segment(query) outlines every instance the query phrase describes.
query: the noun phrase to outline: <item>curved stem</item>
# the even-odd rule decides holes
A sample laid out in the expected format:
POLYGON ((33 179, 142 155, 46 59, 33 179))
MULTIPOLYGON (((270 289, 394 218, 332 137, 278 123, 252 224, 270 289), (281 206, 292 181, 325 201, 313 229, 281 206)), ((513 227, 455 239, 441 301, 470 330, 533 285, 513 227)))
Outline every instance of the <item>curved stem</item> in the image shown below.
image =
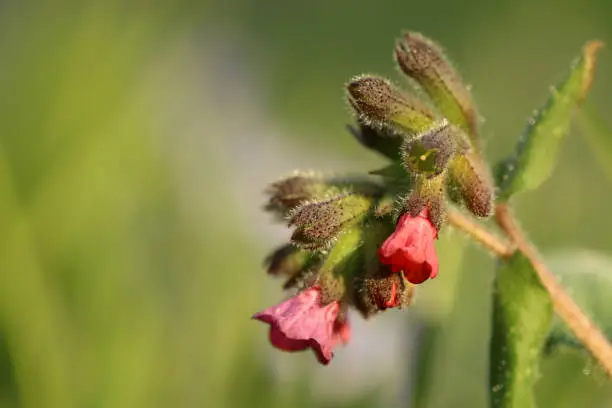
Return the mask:
POLYGON ((479 243, 491 252, 503 258, 510 256, 514 252, 515 248, 514 246, 504 241, 475 222, 470 218, 464 215, 457 210, 450 208, 447 213, 447 218, 450 224, 459 229, 465 232, 475 241, 479 243))
POLYGON ((518 249, 530 260, 543 285, 549 294, 556 312, 567 324, 584 346, 599 362, 608 374, 612 376, 612 345, 599 329, 580 308, 558 282, 555 276, 542 261, 536 249, 528 242, 520 228, 517 224, 507 204, 498 204, 495 209, 495 216, 499 226, 516 245, 518 249))
POLYGON ((517 224, 507 204, 503 203, 495 205, 495 217, 498 225, 511 242, 506 242, 458 211, 452 208, 448 210, 448 220, 451 225, 465 232, 474 240, 499 257, 507 257, 512 255, 515 250, 519 250, 528 258, 550 297, 556 312, 566 323, 583 345, 602 366, 608 375, 612 376, 612 345, 600 330, 580 308, 558 282, 555 276, 546 266, 541 259, 537 250, 530 244, 517 224))

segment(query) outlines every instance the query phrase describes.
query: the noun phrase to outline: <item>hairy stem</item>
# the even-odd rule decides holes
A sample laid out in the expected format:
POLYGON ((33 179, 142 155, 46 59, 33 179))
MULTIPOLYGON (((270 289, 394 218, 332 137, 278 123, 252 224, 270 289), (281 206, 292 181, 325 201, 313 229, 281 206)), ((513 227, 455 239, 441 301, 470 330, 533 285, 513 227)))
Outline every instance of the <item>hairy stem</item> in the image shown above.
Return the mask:
POLYGON ((555 311, 567 324, 584 346, 597 359, 608 375, 612 376, 612 345, 599 329, 580 308, 558 282, 554 275, 542 261, 536 249, 530 244, 517 224, 507 204, 497 204, 495 211, 495 215, 498 225, 517 247, 531 262, 543 285, 550 295, 555 311))
POLYGON ((455 227, 465 232, 475 241, 479 243, 487 249, 498 256, 504 258, 510 256, 514 252, 515 248, 514 246, 493 234, 474 221, 457 210, 450 208, 448 211, 447 216, 449 223, 455 227))
POLYGON ((551 298, 555 311, 565 322, 584 346, 601 365, 609 376, 612 376, 612 346, 608 340, 601 331, 580 308, 558 282, 555 276, 542 261, 538 252, 528 241, 517 224, 507 204, 496 204, 495 217, 498 225, 511 242, 509 244, 455 209, 448 209, 448 220, 451 225, 465 232, 474 240, 499 257, 508 257, 517 249, 523 253, 529 260, 551 298))

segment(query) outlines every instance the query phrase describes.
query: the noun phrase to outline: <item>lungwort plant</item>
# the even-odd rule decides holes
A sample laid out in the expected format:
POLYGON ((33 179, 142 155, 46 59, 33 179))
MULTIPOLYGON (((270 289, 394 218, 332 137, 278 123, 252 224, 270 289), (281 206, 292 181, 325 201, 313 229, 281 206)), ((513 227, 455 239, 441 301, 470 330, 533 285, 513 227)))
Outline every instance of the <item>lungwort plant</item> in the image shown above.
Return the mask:
POLYGON ((427 100, 418 99, 384 78, 372 75, 354 76, 346 86, 346 96, 357 122, 348 129, 359 143, 389 159, 389 165, 360 176, 330 177, 310 172, 297 172, 270 185, 266 209, 293 228, 291 242, 275 250, 266 260, 268 273, 285 279, 283 287, 294 292, 292 297, 253 316, 268 325, 271 344, 282 351, 313 350, 320 363, 329 364, 335 348, 350 341, 351 331, 346 311, 354 307, 365 319, 391 308, 404 308, 410 305, 418 285, 443 274, 445 265, 439 265, 435 245, 442 228, 459 228, 499 259, 492 294, 493 310, 490 349, 490 404, 495 407, 534 407, 532 388, 537 378, 539 357, 551 334, 554 310, 565 323, 574 341, 583 344, 608 374, 612 374, 612 347, 589 317, 574 302, 540 258, 538 251, 526 240, 511 211, 510 201, 514 196, 540 186, 552 173, 558 146, 568 130, 572 113, 583 101, 591 85, 599 42, 588 42, 572 66, 567 79, 553 89, 548 102, 530 119, 514 153, 491 169, 482 154, 479 131, 479 114, 469 90, 436 43, 420 34, 409 32, 402 36, 395 46, 395 60, 414 86, 427 100), (499 230, 491 233, 479 220, 494 217, 499 230))

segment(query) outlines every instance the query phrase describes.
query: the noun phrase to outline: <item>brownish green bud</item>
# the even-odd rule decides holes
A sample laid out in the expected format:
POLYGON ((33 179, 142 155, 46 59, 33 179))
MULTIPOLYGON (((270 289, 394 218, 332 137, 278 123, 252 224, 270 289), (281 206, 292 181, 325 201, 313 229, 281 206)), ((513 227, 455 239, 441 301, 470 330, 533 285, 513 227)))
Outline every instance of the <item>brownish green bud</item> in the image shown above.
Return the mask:
POLYGON ((402 136, 382 128, 377 129, 364 123, 359 123, 358 127, 348 125, 347 127, 350 133, 365 147, 378 152, 379 153, 392 160, 397 160, 400 156, 400 149, 404 138, 402 136))
POLYGON ((360 311, 364 318, 368 318, 384 310, 397 307, 402 308, 408 307, 412 302, 414 291, 414 286, 409 283, 405 278, 403 273, 392 273, 386 265, 378 264, 377 267, 365 276, 356 278, 353 287, 354 291, 353 300, 356 308, 360 311))
POLYGON ((395 201, 393 195, 389 194, 380 198, 377 202, 374 209, 374 215, 378 218, 388 216, 393 214, 395 201))
POLYGON ((437 176, 444 172, 450 159, 454 156, 457 149, 457 143, 455 139, 453 129, 448 121, 443 120, 429 130, 412 139, 406 141, 402 148, 402 161, 404 165, 410 173, 422 175, 429 178, 437 176))
POLYGON ((494 189, 491 174, 479 156, 470 151, 461 155, 457 155, 451 162, 449 166, 449 187, 451 190, 450 194, 461 197, 464 204, 470 212, 479 217, 487 217, 492 213, 494 194, 494 189))
POLYGON ((287 244, 278 248, 265 259, 264 264, 266 265, 268 274, 275 276, 283 276, 288 278, 283 285, 284 290, 294 287, 299 286, 310 277, 311 277, 318 267, 320 260, 319 255, 297 247, 292 244, 287 244))
POLYGON ((328 246, 337 235, 345 228, 360 220, 369 210, 373 203, 373 198, 362 195, 348 192, 328 197, 324 199, 309 201, 296 208, 291 214, 289 220, 289 226, 297 226, 291 239, 295 244, 305 248, 318 249, 328 246))
POLYGON ((356 177, 326 177, 310 172, 295 172, 295 173, 272 184, 264 191, 269 195, 269 199, 265 206, 265 210, 275 213, 284 219, 290 214, 292 210, 305 202, 335 196, 349 192, 353 192, 368 196, 376 196, 382 193, 380 185, 365 177, 360 178, 356 177))
POLYGON ((417 178, 413 189, 409 196, 405 198, 399 209, 399 214, 408 213, 412 217, 418 217, 426 208, 428 211, 428 217, 430 221, 435 228, 439 232, 445 220, 446 212, 444 197, 445 186, 447 173, 445 172, 437 176, 429 179, 421 177, 417 178))
POLYGON ((317 272, 316 285, 322 287, 322 299, 323 303, 339 299, 344 298, 355 276, 361 273, 364 267, 362 246, 364 238, 368 234, 359 226, 354 226, 345 230, 340 234, 323 259, 317 272))
POLYGON ((268 274, 275 276, 291 276, 303 268, 307 264, 310 257, 310 253, 289 243, 278 248, 265 258, 264 262, 267 268, 268 274))
POLYGON ((469 135, 474 145, 478 147, 477 133, 478 121, 478 115, 470 93, 458 73, 446 58, 438 44, 418 33, 408 32, 397 42, 395 53, 396 60, 404 73, 416 81, 429 96, 439 110, 450 122, 463 128, 469 135))
POLYGON ((347 86, 348 98, 349 102, 357 114, 359 120, 367 125, 376 129, 386 129, 393 132, 410 135, 419 133, 429 128, 435 121, 435 116, 429 108, 418 100, 410 97, 391 84, 388 80, 379 77, 363 75, 353 78, 347 86))
POLYGON ((325 193, 330 187, 321 176, 311 173, 300 173, 296 172, 290 176, 273 183, 265 191, 269 196, 269 200, 265 207, 267 211, 275 212, 283 216, 287 214, 290 210, 320 194, 325 193))

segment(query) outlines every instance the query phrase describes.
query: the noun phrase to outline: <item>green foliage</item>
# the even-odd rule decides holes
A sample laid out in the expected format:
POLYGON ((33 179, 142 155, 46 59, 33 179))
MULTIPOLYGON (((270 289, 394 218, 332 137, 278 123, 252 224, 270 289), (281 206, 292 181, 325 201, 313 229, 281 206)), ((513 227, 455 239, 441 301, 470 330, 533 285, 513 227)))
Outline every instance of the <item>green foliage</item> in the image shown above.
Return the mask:
MULTIPOLYGON (((558 278, 562 285, 581 308, 604 333, 608 338, 612 339, 612 305, 610 301, 610 295, 612 291, 612 259, 609 255, 591 250, 566 250, 557 252, 546 258, 547 264, 558 278)), ((548 339, 549 352, 554 350, 558 346, 565 345, 577 347, 583 347, 562 320, 556 318, 548 339)))
POLYGON ((497 180, 500 191, 498 199, 502 201, 506 201, 515 194, 535 189, 550 177, 557 159, 557 154, 562 138, 568 133, 571 119, 574 108, 585 98, 593 79, 596 58, 596 54, 603 43, 596 41, 591 41, 584 46, 582 55, 573 62, 569 75, 566 80, 557 87, 552 89, 552 94, 544 107, 537 112, 534 117, 529 120, 527 127, 520 139, 515 156, 500 163, 496 170, 497 180))
POLYGON ((538 378, 540 354, 550 327, 553 314, 552 304, 546 291, 542 286, 536 273, 528 260, 522 254, 517 252, 510 259, 501 261, 495 278, 493 297, 493 322, 490 349, 490 405, 495 408, 535 408, 533 387, 538 378))

